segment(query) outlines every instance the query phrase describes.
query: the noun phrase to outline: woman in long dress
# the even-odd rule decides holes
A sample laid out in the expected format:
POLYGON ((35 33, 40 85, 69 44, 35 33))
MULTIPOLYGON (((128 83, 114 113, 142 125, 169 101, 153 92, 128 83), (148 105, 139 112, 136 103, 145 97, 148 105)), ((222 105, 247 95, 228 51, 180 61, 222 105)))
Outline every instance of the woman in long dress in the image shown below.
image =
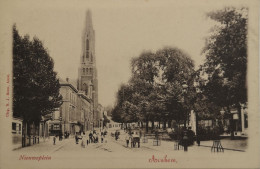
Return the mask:
POLYGON ((82 146, 84 149, 85 147, 85 140, 86 142, 85 134, 83 134, 82 139, 81 147, 82 146))

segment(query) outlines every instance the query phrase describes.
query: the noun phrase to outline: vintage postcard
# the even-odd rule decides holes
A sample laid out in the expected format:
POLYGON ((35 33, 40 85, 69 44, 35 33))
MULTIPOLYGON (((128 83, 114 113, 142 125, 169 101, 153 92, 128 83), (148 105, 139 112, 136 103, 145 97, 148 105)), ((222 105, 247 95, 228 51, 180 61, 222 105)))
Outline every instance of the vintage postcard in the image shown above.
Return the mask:
POLYGON ((126 1, 114 0, 76 0, 48 0, 2 1, 0 3, 0 51, 1 63, 0 67, 1 139, 0 169, 22 168, 52 168, 58 169, 89 168, 260 168, 259 66, 259 1, 233 0, 168 0, 162 1, 152 0, 126 1))

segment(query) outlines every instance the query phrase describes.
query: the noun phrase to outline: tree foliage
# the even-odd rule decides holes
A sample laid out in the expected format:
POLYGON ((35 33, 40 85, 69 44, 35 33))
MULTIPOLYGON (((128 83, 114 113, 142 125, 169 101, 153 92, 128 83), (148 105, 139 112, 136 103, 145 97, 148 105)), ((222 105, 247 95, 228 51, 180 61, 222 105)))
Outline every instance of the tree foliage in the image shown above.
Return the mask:
POLYGON ((185 114, 190 108, 189 104, 192 102, 193 97, 191 94, 194 88, 192 88, 195 75, 194 64, 190 57, 181 50, 177 48, 164 48, 154 53, 150 52, 144 52, 139 56, 132 59, 131 64, 132 76, 127 85, 122 85, 117 94, 117 103, 113 111, 115 119, 120 120, 123 122, 133 122, 144 121, 142 122, 154 121, 183 120, 186 118, 185 114), (190 86, 188 90, 187 96, 184 103, 183 96, 183 88, 182 86, 184 82, 190 86))
POLYGON ((246 8, 239 9, 231 8, 225 8, 225 9, 209 13, 208 12, 208 17, 217 22, 218 24, 216 28, 208 38, 203 52, 206 56, 206 60, 204 64, 201 68, 202 72, 206 75, 206 84, 203 89, 208 98, 213 102, 219 106, 224 107, 229 107, 233 105, 237 107, 242 103, 248 102, 247 101, 246 72, 247 72, 247 12, 248 12, 246 8))
POLYGON ((38 38, 34 37, 31 42, 28 35, 24 36, 25 37, 20 36, 15 25, 13 28, 13 94, 13 106, 14 116, 23 117, 24 121, 29 122, 38 122, 41 120, 41 116, 43 116, 52 112, 61 105, 62 97, 59 93, 60 86, 59 81, 56 76, 57 74, 53 69, 54 65, 53 60, 49 55, 47 51, 44 47, 42 43, 38 38))

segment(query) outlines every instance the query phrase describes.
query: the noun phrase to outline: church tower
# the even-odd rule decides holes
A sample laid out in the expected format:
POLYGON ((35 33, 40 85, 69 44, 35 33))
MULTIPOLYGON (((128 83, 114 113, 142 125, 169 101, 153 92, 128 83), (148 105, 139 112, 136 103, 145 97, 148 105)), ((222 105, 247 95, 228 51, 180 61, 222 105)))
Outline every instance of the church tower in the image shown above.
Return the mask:
POLYGON ((83 91, 86 95, 94 101, 94 112, 93 110, 94 126, 98 128, 98 123, 99 119, 97 111, 98 101, 98 89, 97 70, 96 66, 95 47, 95 32, 93 28, 92 21, 91 11, 89 9, 86 14, 86 18, 83 32, 82 37, 82 52, 80 58, 80 65, 78 71, 78 89, 79 91, 83 91))

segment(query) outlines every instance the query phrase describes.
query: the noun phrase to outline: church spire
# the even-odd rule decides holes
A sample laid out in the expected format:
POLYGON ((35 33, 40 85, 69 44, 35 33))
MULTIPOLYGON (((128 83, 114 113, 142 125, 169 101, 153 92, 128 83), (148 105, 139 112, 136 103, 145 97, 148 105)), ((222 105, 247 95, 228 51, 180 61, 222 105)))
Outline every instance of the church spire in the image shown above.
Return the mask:
POLYGON ((84 31, 86 34, 86 31, 91 30, 93 30, 92 19, 92 14, 90 10, 87 10, 86 14, 85 27, 84 31))
MULTIPOLYGON (((95 35, 92 23, 92 15, 90 10, 87 10, 86 15, 82 37, 82 53, 80 57, 80 66, 78 72, 78 77, 79 81, 78 88, 83 91, 89 96, 92 97, 92 95, 91 91, 94 90, 97 92, 97 71, 96 67, 95 50, 95 35)), ((97 97, 93 98, 96 99, 97 97)))
POLYGON ((97 109, 98 105, 98 87, 97 70, 96 66, 95 45, 95 32, 93 28, 92 17, 91 11, 87 9, 86 15, 86 19, 84 23, 84 27, 82 35, 82 53, 80 57, 80 65, 78 71, 78 89, 81 91, 85 92, 85 94, 89 96, 93 101, 94 117, 95 121, 94 123, 97 128, 99 125, 100 115, 99 117, 97 109))
POLYGON ((93 28, 92 19, 92 15, 90 10, 87 10, 86 15, 85 24, 84 22, 84 27, 82 35, 82 50, 81 61, 80 59, 81 64, 83 64, 90 63, 95 64, 95 33, 93 28))

